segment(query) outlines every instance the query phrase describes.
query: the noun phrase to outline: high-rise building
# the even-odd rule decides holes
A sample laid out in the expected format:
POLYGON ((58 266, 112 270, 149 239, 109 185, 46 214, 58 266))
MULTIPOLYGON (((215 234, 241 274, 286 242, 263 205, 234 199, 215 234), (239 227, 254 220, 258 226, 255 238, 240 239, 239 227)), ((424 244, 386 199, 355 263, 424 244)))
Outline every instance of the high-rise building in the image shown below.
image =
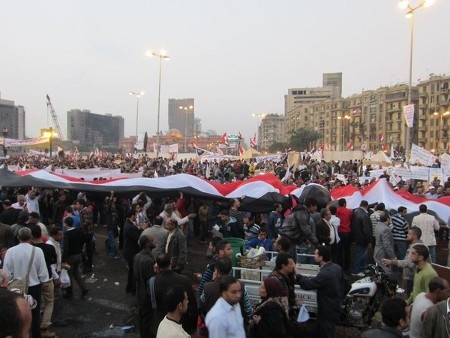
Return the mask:
POLYGON ((284 116, 276 114, 267 114, 261 121, 259 128, 259 138, 260 138, 257 142, 260 149, 268 149, 272 144, 284 142, 285 122, 284 124, 285 119, 284 116))
POLYGON ((177 129, 184 136, 194 136, 196 130, 195 127, 195 107, 193 98, 177 99, 171 98, 168 102, 168 115, 169 129, 177 129))
POLYGON ((119 147, 119 140, 124 137, 124 119, 120 116, 113 116, 110 114, 101 115, 92 113, 88 110, 73 109, 67 112, 68 139, 77 144, 79 151, 94 151, 96 148, 107 151, 116 151, 119 147))
POLYGON ((14 139, 21 139, 21 140, 25 138, 25 110, 23 106, 16 106, 13 101, 8 100, 0 99, 0 132, 5 131, 5 136, 7 130, 7 137, 14 139))

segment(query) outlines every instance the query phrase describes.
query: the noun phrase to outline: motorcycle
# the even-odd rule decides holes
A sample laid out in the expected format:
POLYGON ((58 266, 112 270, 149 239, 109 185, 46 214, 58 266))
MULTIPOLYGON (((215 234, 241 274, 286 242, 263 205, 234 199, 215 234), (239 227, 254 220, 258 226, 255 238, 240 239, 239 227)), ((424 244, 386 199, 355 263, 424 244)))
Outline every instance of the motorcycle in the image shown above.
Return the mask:
POLYGON ((397 295, 402 296, 405 291, 397 286, 397 282, 392 276, 392 271, 380 261, 376 259, 376 264, 369 267, 374 273, 370 276, 364 277, 353 283, 343 302, 342 325, 353 326, 363 328, 370 327, 374 316, 385 299, 397 295))

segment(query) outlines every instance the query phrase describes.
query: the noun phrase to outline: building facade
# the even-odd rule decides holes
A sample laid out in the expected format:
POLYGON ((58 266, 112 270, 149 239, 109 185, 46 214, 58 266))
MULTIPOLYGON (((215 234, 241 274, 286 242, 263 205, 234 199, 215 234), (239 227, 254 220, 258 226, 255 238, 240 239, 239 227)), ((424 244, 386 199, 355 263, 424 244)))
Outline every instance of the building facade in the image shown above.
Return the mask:
POLYGON ((68 139, 78 146, 79 151, 92 151, 96 149, 114 152, 118 150, 120 139, 124 137, 124 119, 120 116, 113 116, 110 114, 101 115, 92 113, 88 110, 73 109, 67 112, 68 139))
POLYGON ((263 149, 267 150, 270 146, 276 143, 280 143, 284 142, 285 138, 285 117, 281 115, 275 114, 268 114, 261 120, 261 124, 259 126, 259 138, 258 143, 259 149, 263 149))
POLYGON ((13 101, 8 100, 0 99, 0 132, 5 132, 5 136, 9 138, 22 140, 25 139, 25 118, 26 114, 23 106, 16 106, 13 101))
POLYGON ((171 98, 168 102, 168 114, 169 130, 176 129, 185 136, 191 137, 195 135, 196 131, 195 107, 193 98, 177 99, 171 98))

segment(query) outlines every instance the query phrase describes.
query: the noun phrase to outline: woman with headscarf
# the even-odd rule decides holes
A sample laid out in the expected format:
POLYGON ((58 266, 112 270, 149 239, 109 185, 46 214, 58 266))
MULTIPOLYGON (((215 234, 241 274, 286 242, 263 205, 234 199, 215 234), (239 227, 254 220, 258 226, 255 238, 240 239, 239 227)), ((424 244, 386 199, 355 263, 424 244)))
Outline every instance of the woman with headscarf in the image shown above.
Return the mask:
POLYGON ((273 277, 266 277, 258 290, 261 297, 261 302, 256 308, 253 315, 249 335, 251 337, 265 338, 280 337, 288 337, 289 335, 288 298, 286 292, 277 278, 273 277))

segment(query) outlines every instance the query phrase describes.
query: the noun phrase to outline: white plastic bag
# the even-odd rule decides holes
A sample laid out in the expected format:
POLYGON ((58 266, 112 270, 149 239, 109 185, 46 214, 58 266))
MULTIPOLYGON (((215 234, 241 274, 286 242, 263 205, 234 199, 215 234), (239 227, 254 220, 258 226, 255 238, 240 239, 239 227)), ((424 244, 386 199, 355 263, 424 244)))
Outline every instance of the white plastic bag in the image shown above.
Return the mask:
POLYGON ((69 275, 67 270, 66 269, 62 269, 60 274, 61 288, 66 288, 71 286, 71 283, 69 275))
POLYGON ((300 307, 299 312, 297 318, 297 322, 301 323, 306 322, 310 319, 310 316, 307 310, 305 305, 304 304, 300 307))

